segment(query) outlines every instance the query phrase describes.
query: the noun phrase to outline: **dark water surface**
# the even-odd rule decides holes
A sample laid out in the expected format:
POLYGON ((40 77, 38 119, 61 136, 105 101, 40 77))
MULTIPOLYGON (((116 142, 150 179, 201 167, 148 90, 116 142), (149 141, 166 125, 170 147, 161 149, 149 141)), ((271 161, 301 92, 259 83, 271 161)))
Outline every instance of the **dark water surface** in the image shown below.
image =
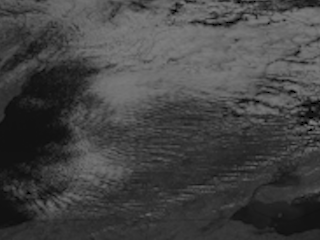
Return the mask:
POLYGON ((308 202, 297 204, 291 204, 284 202, 276 202, 267 204, 260 202, 250 202, 248 205, 238 210, 231 218, 233 220, 237 220, 252 225, 258 229, 272 228, 278 233, 282 235, 288 236, 316 229, 320 229, 320 202, 308 202))

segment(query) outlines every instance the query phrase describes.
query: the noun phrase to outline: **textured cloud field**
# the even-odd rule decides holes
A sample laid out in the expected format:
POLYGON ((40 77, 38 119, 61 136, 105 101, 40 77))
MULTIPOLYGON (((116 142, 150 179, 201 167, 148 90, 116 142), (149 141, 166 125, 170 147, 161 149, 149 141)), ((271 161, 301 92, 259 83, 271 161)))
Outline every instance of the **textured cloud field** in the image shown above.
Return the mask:
MULTIPOLYGON (((296 210, 296 202, 312 202, 317 208, 302 207, 294 217, 300 225, 298 216, 319 211, 318 147, 320 52, 320 21, 318 1, 214 1, 118 0, 18 1, 0 0, 0 150, 2 154, 0 166, 0 239, 146 239, 150 240, 171 239, 284 239, 284 235, 290 235, 290 239, 318 239, 320 226, 311 219, 312 224, 300 231, 287 233, 284 228, 294 222, 279 222, 271 215, 265 218, 249 204, 254 200, 261 202, 262 210, 271 203, 284 201, 296 210), (247 205, 245 217, 233 214, 247 205)), ((284 210, 272 208, 271 212, 286 216, 284 210)))

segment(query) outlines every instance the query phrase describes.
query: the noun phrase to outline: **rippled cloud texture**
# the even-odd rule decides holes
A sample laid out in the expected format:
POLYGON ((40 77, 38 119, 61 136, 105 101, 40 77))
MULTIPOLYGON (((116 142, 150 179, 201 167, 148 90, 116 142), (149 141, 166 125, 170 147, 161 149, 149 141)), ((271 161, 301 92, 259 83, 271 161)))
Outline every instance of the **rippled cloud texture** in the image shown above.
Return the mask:
POLYGON ((112 240, 171 239, 282 239, 286 234, 295 239, 314 240, 319 232, 319 181, 318 150, 320 51, 320 17, 318 1, 239 1, 96 0, 13 1, 1 0, 0 5, 0 223, 0 239, 108 239, 112 240), (299 230, 301 219, 309 225, 299 230), (315 212, 314 218, 306 217, 311 212, 315 212))

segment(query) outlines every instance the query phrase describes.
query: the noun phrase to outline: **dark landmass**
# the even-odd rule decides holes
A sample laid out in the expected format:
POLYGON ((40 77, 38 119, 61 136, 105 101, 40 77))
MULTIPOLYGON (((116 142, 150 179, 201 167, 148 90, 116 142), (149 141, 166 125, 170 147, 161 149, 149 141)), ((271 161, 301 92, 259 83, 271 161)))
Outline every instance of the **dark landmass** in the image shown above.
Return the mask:
POLYGON ((287 236, 316 229, 320 229, 320 202, 315 200, 311 201, 305 199, 302 201, 289 203, 284 201, 270 203, 266 203, 256 200, 252 200, 245 206, 241 208, 232 215, 231 220, 241 221, 246 224, 252 225, 258 229, 263 229, 270 228, 279 234, 287 236))

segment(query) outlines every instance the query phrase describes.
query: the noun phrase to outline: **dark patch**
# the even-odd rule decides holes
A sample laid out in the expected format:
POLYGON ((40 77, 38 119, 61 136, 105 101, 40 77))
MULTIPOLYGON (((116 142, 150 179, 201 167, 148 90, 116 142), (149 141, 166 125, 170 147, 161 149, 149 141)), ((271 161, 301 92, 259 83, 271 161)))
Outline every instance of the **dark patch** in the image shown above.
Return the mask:
POLYGON ((316 229, 320 229, 320 202, 308 202, 308 203, 297 205, 293 205, 293 207, 304 210, 304 215, 300 217, 290 220, 281 219, 281 218, 274 221, 273 226, 276 232, 282 235, 288 236, 293 234, 300 233, 316 229))
POLYGON ((318 0, 288 0, 284 1, 279 1, 279 5, 280 4, 286 5, 288 9, 294 8, 299 9, 307 8, 312 7, 316 7, 320 6, 320 1, 318 0))
POLYGON ((144 1, 132 1, 130 4, 130 9, 134 10, 138 12, 144 10, 150 10, 150 7, 147 5, 148 3, 144 1))
POLYGON ((223 19, 213 18, 209 17, 205 19, 193 20, 189 23, 191 24, 198 25, 202 25, 206 27, 208 26, 213 27, 230 27, 237 24, 242 21, 244 20, 243 15, 241 14, 237 14, 236 16, 229 20, 225 20, 222 18, 223 19))
POLYGON ((320 119, 320 101, 318 100, 313 101, 311 100, 307 100, 297 107, 301 110, 299 111, 298 116, 299 121, 300 119, 300 124, 308 124, 310 120, 317 121, 319 121, 320 119))
POLYGON ((236 221, 240 221, 246 224, 252 225, 258 229, 272 228, 276 233, 287 236, 308 231, 315 229, 320 229, 320 202, 315 201, 311 201, 301 202, 297 204, 293 203, 279 202, 269 203, 265 203, 258 201, 251 201, 248 205, 241 208, 232 215, 231 219, 236 221))
POLYGON ((48 109, 30 109, 20 106, 21 98, 17 97, 6 107, 6 116, 0 125, 0 147, 2 158, 3 159, 0 164, 1 167, 5 167, 9 165, 13 165, 20 162, 29 162, 37 159, 41 151, 46 145, 50 143, 65 144, 71 136, 70 130, 59 119, 59 110, 49 106, 48 109))
POLYGON ((183 4, 178 2, 174 4, 173 7, 170 8, 170 12, 173 16, 174 15, 180 12, 183 7, 183 4))
MULTIPOLYGON (((268 0, 270 1, 264 1, 258 2, 258 6, 265 10, 271 10, 280 12, 295 9, 299 9, 311 7, 316 7, 320 5, 320 1, 318 0, 278 0, 274 1, 268 0)), ((257 4, 257 1, 251 0, 234 0, 235 3, 242 5, 248 5, 257 4)))
MULTIPOLYGON (((89 85, 87 78, 98 71, 91 69, 80 63, 63 62, 60 64, 33 74, 28 79, 23 85, 21 92, 18 96, 14 97, 5 108, 5 116, 3 120, 0 124, 0 146, 1 158, 0 165, 2 182, 1 182, 0 193, 5 192, 3 187, 13 181, 19 184, 26 180, 30 180, 38 183, 41 188, 41 196, 45 197, 54 194, 55 190, 55 178, 49 183, 53 186, 44 186, 44 180, 39 178, 35 172, 42 167, 68 159, 68 155, 65 151, 66 146, 72 138, 72 132, 66 122, 66 118, 71 110, 78 102, 83 92, 89 85)), ((3 193, 0 196, 0 226, 5 227, 23 222, 29 219, 28 214, 18 209, 24 209, 25 201, 16 198, 3 193)))
POLYGON ((71 139, 71 131, 63 121, 64 114, 75 105, 78 98, 85 87, 83 77, 90 73, 83 68, 77 68, 73 66, 63 65, 39 72, 33 75, 22 88, 22 93, 11 101, 5 109, 5 118, 0 124, 0 148, 2 155, 1 167, 12 165, 17 163, 34 161, 43 154, 45 147, 49 144, 65 145, 71 139))
POLYGON ((1 215, 0 220, 0 228, 4 228, 20 224, 27 221, 31 219, 31 216, 30 216, 26 213, 22 211, 19 211, 19 207, 13 203, 5 199, 4 195, 0 195, 0 211, 1 215))
POLYGON ((85 66, 81 66, 74 64, 66 62, 48 69, 35 73, 22 87, 22 94, 18 97, 22 98, 26 98, 30 97, 44 101, 50 106, 54 109, 61 110, 66 108, 68 109, 74 105, 81 95, 82 91, 83 91, 88 87, 88 83, 84 79, 97 71, 91 69, 87 69, 85 66))

